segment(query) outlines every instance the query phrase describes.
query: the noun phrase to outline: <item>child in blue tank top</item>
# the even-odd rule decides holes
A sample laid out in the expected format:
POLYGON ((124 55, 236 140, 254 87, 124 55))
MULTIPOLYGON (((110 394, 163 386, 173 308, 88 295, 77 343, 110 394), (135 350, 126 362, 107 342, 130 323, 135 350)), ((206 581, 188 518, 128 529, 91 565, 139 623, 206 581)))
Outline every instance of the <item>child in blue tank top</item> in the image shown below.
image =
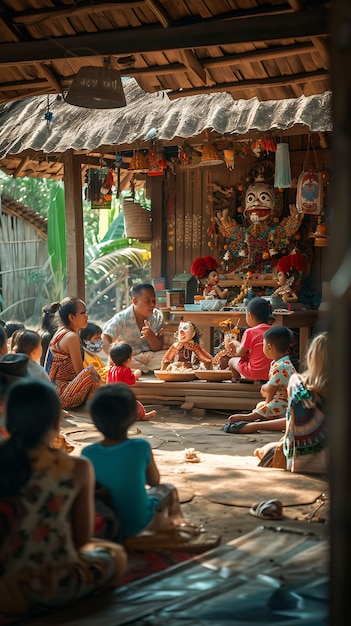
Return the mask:
POLYGON ((90 460, 94 466, 97 482, 110 490, 115 509, 120 519, 122 541, 143 531, 157 532, 166 526, 200 531, 190 524, 184 522, 180 507, 177 489, 172 485, 160 483, 160 477, 149 442, 141 438, 128 439, 128 430, 137 419, 137 403, 134 394, 126 383, 112 383, 98 388, 90 403, 90 411, 94 424, 104 437, 100 442, 89 445, 82 450, 82 454, 90 460))

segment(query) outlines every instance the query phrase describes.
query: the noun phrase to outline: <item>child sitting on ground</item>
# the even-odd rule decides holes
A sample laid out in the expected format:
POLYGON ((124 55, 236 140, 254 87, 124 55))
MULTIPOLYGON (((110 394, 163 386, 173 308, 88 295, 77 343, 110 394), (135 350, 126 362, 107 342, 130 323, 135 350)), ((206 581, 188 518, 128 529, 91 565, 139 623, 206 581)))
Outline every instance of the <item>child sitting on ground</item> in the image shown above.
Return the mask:
MULTIPOLYGON (((134 385, 141 375, 141 370, 137 369, 133 371, 130 366, 132 359, 132 348, 127 342, 115 342, 111 344, 110 353, 110 361, 111 363, 107 375, 107 383, 125 382, 128 385, 134 385)), ((156 415, 156 410, 146 412, 144 406, 137 400, 137 419, 142 421, 149 420, 156 415)))
MULTIPOLYGON (((11 338, 10 348, 12 353, 24 354, 28 356, 27 373, 31 378, 44 380, 51 382, 49 376, 44 367, 39 364, 42 352, 42 347, 41 338, 38 332, 23 328, 14 332, 11 338)), ((54 447, 62 448, 68 453, 74 451, 74 446, 69 443, 63 434, 58 434, 53 443, 54 447)), ((69 414, 63 409, 61 409, 61 417, 67 418, 69 414)))
POLYGON ((96 391, 89 404, 90 413, 94 424, 104 437, 102 441, 86 446, 81 453, 92 461, 95 469, 96 480, 110 491, 114 505, 120 519, 120 532, 122 541, 133 537, 136 541, 145 542, 151 549, 157 546, 161 549, 173 542, 180 544, 184 543, 184 550, 189 549, 189 542, 200 536, 200 529, 193 525, 184 521, 181 511, 177 489, 171 484, 160 484, 160 477, 149 442, 141 438, 128 438, 128 430, 137 418, 137 406, 135 397, 131 389, 124 383, 113 383, 100 388, 96 391), (151 485, 148 490, 145 485, 151 485))
MULTIPOLYGON (((254 453, 260 460, 259 465, 265 467, 278 467, 301 473, 327 473, 329 424, 327 403, 328 399, 328 334, 324 332, 313 337, 307 350, 306 361, 307 369, 301 374, 296 373, 289 379, 288 392, 288 406, 285 418, 277 421, 281 422, 281 429, 286 431, 283 437, 279 442, 272 442, 256 449, 254 453)), ((264 430, 271 430, 270 426, 271 422, 262 423, 264 430)))
POLYGON ((102 335, 102 328, 96 324, 91 322, 88 322, 86 327, 79 330, 79 334, 83 345, 84 355, 83 363, 84 367, 93 366, 100 376, 102 382, 107 383, 107 368, 102 360, 99 356, 98 353, 102 351, 103 344, 102 335))
POLYGON ((254 297, 248 304, 246 314, 246 321, 249 327, 244 331, 241 342, 233 339, 231 343, 236 349, 236 356, 230 359, 228 365, 232 372, 234 380, 240 378, 266 381, 268 379, 270 364, 270 360, 265 354, 263 350, 263 338, 264 334, 270 327, 275 318, 271 313, 271 307, 268 301, 260 297, 254 297))
MULTIPOLYGON (((284 326, 274 326, 264 333, 264 341, 263 350, 268 359, 272 361, 270 369, 268 382, 261 386, 261 395, 266 399, 258 403, 253 411, 248 414, 237 414, 231 415, 228 419, 229 423, 224 426, 224 431, 231 433, 239 433, 253 432, 250 430, 245 430, 246 425, 256 421, 257 430, 260 430, 260 422, 267 420, 278 420, 285 417, 288 401, 287 391, 289 380, 295 369, 288 354, 289 347, 293 338, 293 334, 291 330, 284 326)), ((271 430, 276 430, 281 429, 281 423, 278 421, 278 427, 271 430)))
POLYGON ((26 354, 29 358, 27 368, 28 374, 30 377, 50 381, 49 377, 43 366, 39 364, 42 352, 41 338, 38 332, 27 329, 24 328, 16 331, 12 336, 10 346, 11 352, 26 354))

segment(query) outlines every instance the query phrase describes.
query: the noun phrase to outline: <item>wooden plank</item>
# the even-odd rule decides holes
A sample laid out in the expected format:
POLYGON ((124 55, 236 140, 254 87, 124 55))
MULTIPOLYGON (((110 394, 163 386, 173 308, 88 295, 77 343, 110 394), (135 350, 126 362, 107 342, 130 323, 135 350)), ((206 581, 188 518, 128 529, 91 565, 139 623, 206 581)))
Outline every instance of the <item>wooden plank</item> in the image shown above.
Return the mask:
POLYGON ((192 397, 185 396, 185 402, 193 403, 193 406, 200 408, 204 408, 216 410, 216 409, 220 410, 224 409, 233 410, 252 410, 255 406, 256 402, 245 399, 230 399, 221 397, 219 398, 205 398, 201 396, 190 396, 192 397))

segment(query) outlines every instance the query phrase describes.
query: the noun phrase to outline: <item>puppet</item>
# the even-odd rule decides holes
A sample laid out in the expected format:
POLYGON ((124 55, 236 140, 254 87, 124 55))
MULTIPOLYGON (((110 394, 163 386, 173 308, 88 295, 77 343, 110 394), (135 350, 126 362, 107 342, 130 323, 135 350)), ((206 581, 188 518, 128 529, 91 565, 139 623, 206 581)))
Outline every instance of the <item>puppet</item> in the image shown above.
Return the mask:
POLYGON ((290 205, 290 216, 283 218, 280 222, 278 217, 279 211, 277 204, 277 196, 273 187, 258 178, 246 190, 244 216, 248 222, 248 226, 242 226, 234 219, 230 217, 228 208, 218 211, 215 219, 218 230, 226 240, 226 252, 224 256, 225 267, 230 271, 251 270, 256 272, 263 271, 267 262, 275 264, 275 258, 287 248, 291 238, 299 229, 304 215, 298 214, 295 206, 290 205))
POLYGON ((207 299, 227 299, 228 289, 222 289, 219 285, 219 281, 218 264, 215 258, 211 256, 206 256, 204 257, 199 257, 194 260, 191 266, 191 274, 197 278, 199 285, 203 285, 203 296, 207 299))
POLYGON ((278 285, 277 289, 273 292, 272 296, 277 296, 281 298, 284 303, 298 302, 301 285, 301 279, 307 268, 306 259, 302 254, 291 254, 282 257, 278 260, 276 268, 277 272, 277 281, 278 285))
POLYGON ((212 369, 212 356, 199 345, 199 338, 202 332, 193 323, 185 321, 181 321, 175 334, 175 341, 167 351, 162 360, 161 369, 171 371, 178 371, 186 369, 198 369, 202 363, 207 370, 212 369))

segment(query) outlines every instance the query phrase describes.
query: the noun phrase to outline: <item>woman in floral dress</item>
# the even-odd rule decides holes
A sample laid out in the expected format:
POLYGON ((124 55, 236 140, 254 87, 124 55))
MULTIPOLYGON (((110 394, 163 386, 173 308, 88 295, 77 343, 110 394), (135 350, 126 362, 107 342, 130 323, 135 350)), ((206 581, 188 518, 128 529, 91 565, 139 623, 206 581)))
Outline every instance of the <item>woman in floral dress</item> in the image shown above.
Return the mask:
POLYGON ((51 448, 50 443, 57 433, 61 407, 56 390, 49 382, 32 379, 23 379, 13 384, 9 392, 6 409, 9 439, 0 444, 0 614, 12 615, 37 613, 51 608, 64 606, 104 588, 116 585, 125 571, 126 557, 124 550, 120 545, 92 538, 94 518, 94 472, 89 460, 68 455, 60 449, 51 448))

